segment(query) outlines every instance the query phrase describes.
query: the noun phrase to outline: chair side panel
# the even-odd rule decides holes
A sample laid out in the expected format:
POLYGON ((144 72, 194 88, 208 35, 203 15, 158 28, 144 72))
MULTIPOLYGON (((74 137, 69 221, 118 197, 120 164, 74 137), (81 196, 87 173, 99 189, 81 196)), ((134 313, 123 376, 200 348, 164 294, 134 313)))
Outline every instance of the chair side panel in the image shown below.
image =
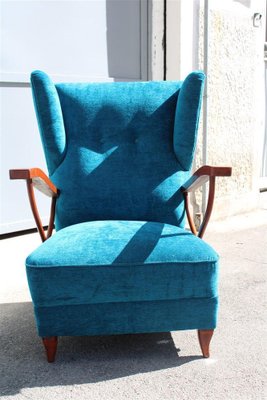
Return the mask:
POLYGON ((51 176, 57 167, 58 167, 64 156, 65 152, 66 139, 62 113, 58 95, 54 85, 50 78, 42 71, 34 71, 31 75, 31 82, 33 98, 38 124, 43 147, 49 173, 51 176))
POLYGON ((174 151, 183 169, 187 170, 191 169, 193 161, 195 150, 201 108, 203 89, 204 91, 205 76, 203 72, 199 71, 195 71, 187 76, 187 77, 184 81, 180 91, 176 109, 174 129, 174 151))

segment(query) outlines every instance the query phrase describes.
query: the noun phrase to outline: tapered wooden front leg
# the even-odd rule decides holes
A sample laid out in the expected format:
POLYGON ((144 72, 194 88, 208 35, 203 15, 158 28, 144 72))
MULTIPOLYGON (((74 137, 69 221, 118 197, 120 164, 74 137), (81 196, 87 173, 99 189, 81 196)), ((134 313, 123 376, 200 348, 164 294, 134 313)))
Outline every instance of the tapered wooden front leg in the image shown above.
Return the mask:
POLYGON ((198 336, 199 342, 204 359, 205 358, 209 358, 210 354, 209 352, 209 348, 210 342, 214 332, 214 330, 198 330, 198 336))
POLYGON ((57 348, 58 338, 55 336, 50 337, 42 338, 43 343, 45 348, 47 357, 47 361, 50 363, 54 362, 57 348))

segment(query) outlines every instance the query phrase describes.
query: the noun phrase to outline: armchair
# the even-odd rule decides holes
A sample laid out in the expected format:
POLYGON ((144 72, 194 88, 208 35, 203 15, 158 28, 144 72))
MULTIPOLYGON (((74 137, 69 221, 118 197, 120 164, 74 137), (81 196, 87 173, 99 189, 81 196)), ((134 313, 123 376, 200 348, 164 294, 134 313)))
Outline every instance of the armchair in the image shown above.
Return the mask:
POLYGON ((212 209, 216 176, 231 176, 231 167, 201 167, 190 179, 190 172, 194 154, 204 79, 204 73, 194 71, 182 82, 135 82, 54 84, 46 74, 36 70, 31 77, 34 103, 49 174, 49 178, 39 168, 10 171, 10 179, 26 179, 31 208, 43 243, 26 258, 27 277, 32 298, 38 333, 43 340, 49 362, 54 362, 58 336, 121 334, 193 329, 197 330, 203 357, 209 357, 209 344, 216 325, 218 302, 217 284, 218 254, 202 240, 212 209), (207 180, 211 183, 207 211, 198 235, 189 212, 188 193, 207 180), (43 228, 34 198, 34 187, 51 197, 51 214, 47 234, 43 228), (192 233, 184 229, 186 213, 192 233), (56 232, 52 235, 54 223, 56 232))

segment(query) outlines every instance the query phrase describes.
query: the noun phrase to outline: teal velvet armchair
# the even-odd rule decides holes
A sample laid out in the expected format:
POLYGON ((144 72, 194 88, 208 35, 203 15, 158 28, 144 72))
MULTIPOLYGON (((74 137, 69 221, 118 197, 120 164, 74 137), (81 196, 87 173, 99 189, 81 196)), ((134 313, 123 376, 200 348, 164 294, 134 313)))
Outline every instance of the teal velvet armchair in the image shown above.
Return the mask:
POLYGON ((203 357, 209 357, 209 341, 216 326, 218 301, 218 254, 202 239, 211 211, 214 194, 215 176, 230 176, 232 168, 203 166, 190 177, 196 142, 203 87, 205 78, 202 72, 193 72, 182 82, 166 82, 63 83, 54 84, 44 72, 34 71, 31 77, 33 96, 49 177, 38 168, 10 170, 10 179, 25 179, 33 213, 43 243, 29 255, 26 261, 27 276, 33 303, 38 333, 43 340, 49 362, 54 362, 58 336, 124 334, 128 333, 161 332, 192 329, 197 330, 203 357), (206 215, 198 235, 189 212, 187 194, 209 179, 210 191, 206 215), (34 187, 51 197, 51 215, 47 231, 43 228, 34 199, 34 187), (192 233, 184 228, 187 213, 192 233), (54 225, 56 233, 52 235, 54 225))

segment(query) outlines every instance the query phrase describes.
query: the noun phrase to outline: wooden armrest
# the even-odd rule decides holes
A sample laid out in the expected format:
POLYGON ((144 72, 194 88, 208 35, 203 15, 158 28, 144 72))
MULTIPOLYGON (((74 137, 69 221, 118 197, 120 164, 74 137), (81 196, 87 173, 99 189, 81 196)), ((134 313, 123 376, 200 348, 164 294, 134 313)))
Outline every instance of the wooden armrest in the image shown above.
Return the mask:
POLYGON ((34 168, 30 169, 13 169, 9 171, 10 179, 22 179, 26 180, 27 187, 30 204, 31 208, 37 227, 39 233, 41 237, 42 241, 44 241, 49 238, 52 234, 54 224, 55 210, 56 200, 59 194, 59 191, 56 187, 42 170, 38 168, 34 168), (47 234, 45 232, 40 218, 35 199, 34 191, 34 187, 46 195, 52 198, 49 223, 48 227, 47 234))
POLYGON ((231 176, 232 171, 232 167, 221 167, 207 166, 203 166, 197 170, 187 182, 182 186, 182 190, 184 195, 185 201, 185 207, 188 220, 190 228, 193 234, 197 235, 201 238, 203 237, 211 215, 213 206, 215 191, 215 181, 216 177, 231 176), (207 205, 203 220, 198 233, 197 232, 194 222, 190 214, 188 202, 188 193, 194 191, 200 186, 207 182, 209 180, 209 193, 207 205))
POLYGON ((20 179, 31 180, 33 184, 34 187, 46 195, 50 197, 57 197, 59 193, 58 189, 56 187, 42 170, 38 168, 32 168, 30 169, 13 169, 9 171, 10 177, 10 179, 20 179))
POLYGON ((194 173, 190 178, 190 179, 183 184, 182 189, 183 192, 190 192, 195 190, 199 187, 201 186, 208 181, 210 177, 223 176, 231 176, 232 170, 232 168, 230 167, 202 166, 196 171, 194 173))

